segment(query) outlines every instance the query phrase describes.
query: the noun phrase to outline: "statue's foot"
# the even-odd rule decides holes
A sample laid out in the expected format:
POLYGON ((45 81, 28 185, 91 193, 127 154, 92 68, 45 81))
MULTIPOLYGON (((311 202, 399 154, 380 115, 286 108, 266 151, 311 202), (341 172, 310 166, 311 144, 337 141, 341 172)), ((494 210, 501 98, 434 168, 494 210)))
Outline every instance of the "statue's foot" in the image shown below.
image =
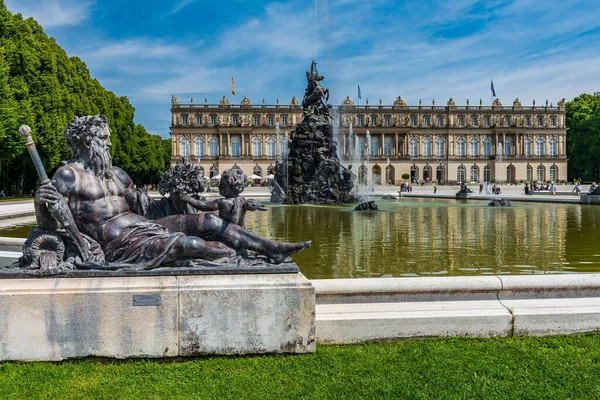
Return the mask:
POLYGON ((301 251, 302 250, 311 246, 311 241, 304 241, 306 242, 294 243, 279 243, 278 250, 275 254, 270 255, 269 258, 276 264, 284 262, 288 257, 301 251))

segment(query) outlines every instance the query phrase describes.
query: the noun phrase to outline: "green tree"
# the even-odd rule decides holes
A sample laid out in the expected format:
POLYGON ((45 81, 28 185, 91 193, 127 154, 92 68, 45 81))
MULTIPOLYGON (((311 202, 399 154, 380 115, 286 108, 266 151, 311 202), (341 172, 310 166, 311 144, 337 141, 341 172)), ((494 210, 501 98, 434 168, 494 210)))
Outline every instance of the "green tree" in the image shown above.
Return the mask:
POLYGON ((582 94, 566 104, 566 124, 568 129, 567 140, 567 153, 569 158, 568 171, 569 177, 581 177, 587 181, 598 181, 600 177, 600 93, 592 94, 582 94))

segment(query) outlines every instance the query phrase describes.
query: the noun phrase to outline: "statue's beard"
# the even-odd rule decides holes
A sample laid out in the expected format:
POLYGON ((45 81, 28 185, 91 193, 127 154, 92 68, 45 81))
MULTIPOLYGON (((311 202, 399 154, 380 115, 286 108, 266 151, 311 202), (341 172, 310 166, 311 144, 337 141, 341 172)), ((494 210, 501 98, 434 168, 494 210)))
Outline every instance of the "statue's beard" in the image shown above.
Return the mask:
POLYGON ((93 142, 91 143, 90 154, 89 159, 87 163, 88 167, 93 171, 95 175, 102 179, 111 179, 113 175, 112 166, 112 159, 109 147, 101 147, 93 142))

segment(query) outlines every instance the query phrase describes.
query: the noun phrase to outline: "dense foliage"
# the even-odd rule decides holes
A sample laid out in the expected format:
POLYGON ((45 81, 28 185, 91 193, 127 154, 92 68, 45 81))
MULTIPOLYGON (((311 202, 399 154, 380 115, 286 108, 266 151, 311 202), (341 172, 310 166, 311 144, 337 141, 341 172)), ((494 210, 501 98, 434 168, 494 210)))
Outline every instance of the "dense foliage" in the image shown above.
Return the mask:
POLYGON ((31 18, 24 20, 20 14, 12 14, 0 0, 0 189, 27 193, 34 187, 37 179, 31 160, 18 131, 19 125, 26 124, 31 127, 35 143, 48 173, 52 173, 62 160, 68 159, 70 153, 63 138, 64 128, 75 115, 104 114, 109 120, 112 131, 113 161, 131 175, 138 184, 157 182, 161 171, 168 169, 171 151, 170 142, 146 132, 143 126, 134 124, 134 108, 126 97, 118 97, 112 92, 105 90, 96 79, 92 78, 86 64, 78 57, 70 57, 52 38, 47 36, 40 25, 31 18))
POLYGON ((582 177, 584 181, 596 181, 600 180, 600 93, 592 94, 582 94, 566 104, 567 115, 566 116, 566 122, 568 130, 567 139, 568 169, 569 179, 582 177))

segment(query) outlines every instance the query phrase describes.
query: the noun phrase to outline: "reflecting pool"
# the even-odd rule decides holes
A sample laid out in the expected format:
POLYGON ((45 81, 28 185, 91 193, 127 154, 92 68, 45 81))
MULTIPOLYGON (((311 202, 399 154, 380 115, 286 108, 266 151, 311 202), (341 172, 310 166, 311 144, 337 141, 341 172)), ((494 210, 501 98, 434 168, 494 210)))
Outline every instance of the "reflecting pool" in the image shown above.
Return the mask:
MULTIPOLYGON (((452 200, 406 199, 377 201, 380 212, 354 212, 352 206, 290 206, 268 205, 268 212, 248 212, 247 217, 248 229, 264 237, 279 241, 297 241, 312 240, 312 247, 292 257, 309 279, 330 278, 519 274, 600 272, 600 207, 574 204, 515 203, 509 208, 488 207, 487 202, 472 200, 461 202, 452 200)), ((26 237, 30 227, 0 230, 0 236, 26 237)))

